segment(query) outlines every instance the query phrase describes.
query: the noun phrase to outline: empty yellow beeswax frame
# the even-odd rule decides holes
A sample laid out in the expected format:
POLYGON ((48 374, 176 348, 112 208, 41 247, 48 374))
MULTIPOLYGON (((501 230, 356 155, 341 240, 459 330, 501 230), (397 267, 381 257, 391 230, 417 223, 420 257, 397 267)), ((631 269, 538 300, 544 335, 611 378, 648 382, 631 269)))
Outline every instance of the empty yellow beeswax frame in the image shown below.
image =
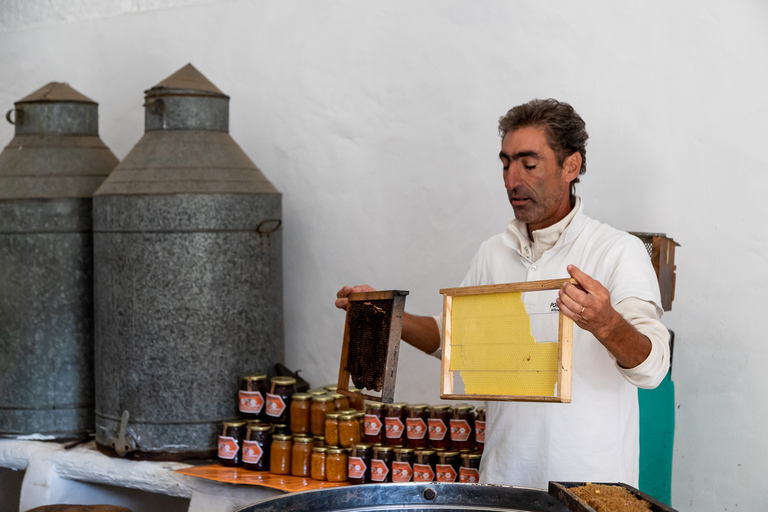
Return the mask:
POLYGON ((571 401, 571 374, 573 321, 556 310, 543 321, 557 324, 557 339, 536 340, 531 328, 531 318, 522 300, 522 293, 535 293, 548 290, 558 290, 568 279, 551 280, 447 289, 439 290, 444 297, 441 399, 465 400, 536 401, 567 403, 571 401), (454 393, 454 386, 463 384, 464 394, 454 393))

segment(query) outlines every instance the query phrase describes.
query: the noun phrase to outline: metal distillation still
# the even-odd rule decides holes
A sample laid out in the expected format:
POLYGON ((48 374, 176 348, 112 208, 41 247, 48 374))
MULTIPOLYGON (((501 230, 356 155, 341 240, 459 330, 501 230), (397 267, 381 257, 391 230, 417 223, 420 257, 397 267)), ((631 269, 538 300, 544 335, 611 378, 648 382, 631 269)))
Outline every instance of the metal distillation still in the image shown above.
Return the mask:
POLYGON ((96 416, 96 446, 105 453, 145 460, 176 460, 216 456, 217 431, 223 421, 238 417, 236 398, 240 377, 248 373, 271 373, 275 364, 283 359, 281 195, 229 135, 229 98, 189 64, 145 93, 145 134, 94 195, 94 229, 96 416))
POLYGON ((93 430, 94 382, 93 370, 92 195, 119 161, 98 136, 98 104, 63 83, 52 82, 19 101, 6 117, 15 127, 15 136, 0 154, 0 339, 0 437, 40 434, 45 439, 61 440, 79 437, 93 430))

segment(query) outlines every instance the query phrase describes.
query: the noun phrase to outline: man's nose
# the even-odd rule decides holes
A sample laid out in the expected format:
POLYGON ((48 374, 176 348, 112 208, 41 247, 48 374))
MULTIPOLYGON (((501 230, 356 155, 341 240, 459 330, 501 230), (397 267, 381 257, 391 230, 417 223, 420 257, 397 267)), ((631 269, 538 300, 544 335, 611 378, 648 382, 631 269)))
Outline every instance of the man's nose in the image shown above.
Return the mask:
POLYGON ((504 178, 505 186, 507 190, 511 190, 522 183, 521 178, 521 173, 518 165, 511 163, 505 173, 504 178))

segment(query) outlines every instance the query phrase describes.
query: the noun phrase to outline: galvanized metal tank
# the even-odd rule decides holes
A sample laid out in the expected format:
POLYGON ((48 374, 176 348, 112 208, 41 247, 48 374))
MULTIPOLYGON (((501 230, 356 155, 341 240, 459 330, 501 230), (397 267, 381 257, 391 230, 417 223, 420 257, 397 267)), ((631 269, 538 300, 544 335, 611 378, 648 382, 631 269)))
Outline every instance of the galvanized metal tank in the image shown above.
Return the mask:
POLYGON ((65 84, 52 82, 17 102, 5 117, 15 125, 15 135, 0 155, 0 436, 8 438, 40 433, 44 438, 61 440, 79 437, 93 430, 94 379, 93 374, 92 195, 119 161, 98 136, 98 104, 65 84))
POLYGON ((274 364, 283 360, 281 195, 228 134, 229 98, 189 64, 145 93, 145 134, 94 195, 96 443, 104 453, 144 460, 177 460, 215 457, 220 423, 238 417, 236 396, 241 376, 254 373, 274 374, 274 364))
POLYGON ((315 511, 331 512, 352 511, 381 512, 396 510, 419 511, 449 511, 508 512, 519 511, 542 512, 569 512, 569 508, 544 490, 500 485, 453 483, 387 483, 346 486, 293 493, 273 498, 242 508, 238 512, 292 512, 315 511))

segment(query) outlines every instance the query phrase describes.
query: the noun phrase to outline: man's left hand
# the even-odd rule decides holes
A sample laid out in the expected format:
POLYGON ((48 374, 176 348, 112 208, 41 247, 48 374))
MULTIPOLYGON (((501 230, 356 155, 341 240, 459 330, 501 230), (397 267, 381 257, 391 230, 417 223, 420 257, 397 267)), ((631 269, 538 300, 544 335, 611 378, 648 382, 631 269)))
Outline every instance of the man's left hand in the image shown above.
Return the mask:
POLYGON ((560 288, 557 304, 564 315, 572 319, 579 327, 592 333, 597 338, 601 340, 608 336, 615 322, 621 318, 611 304, 610 292, 599 282, 573 265, 568 265, 567 270, 571 277, 577 281, 578 285, 567 282, 560 288))

